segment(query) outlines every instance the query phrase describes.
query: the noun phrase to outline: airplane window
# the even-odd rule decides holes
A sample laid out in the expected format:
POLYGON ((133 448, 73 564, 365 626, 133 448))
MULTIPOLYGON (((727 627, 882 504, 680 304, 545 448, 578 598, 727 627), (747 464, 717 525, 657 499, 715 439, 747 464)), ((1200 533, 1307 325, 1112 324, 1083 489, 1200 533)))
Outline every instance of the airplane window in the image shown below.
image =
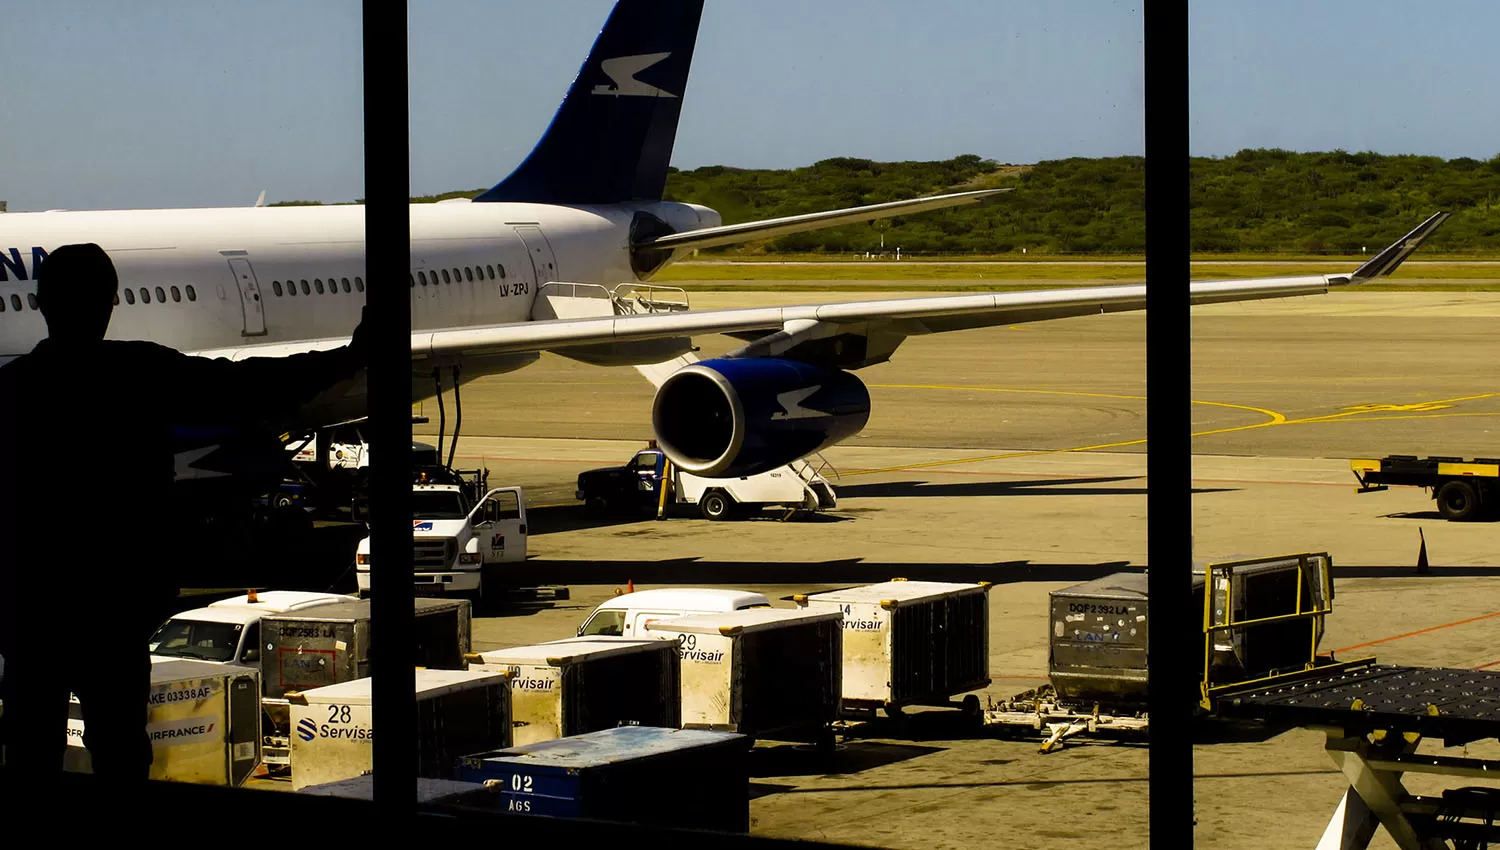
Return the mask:
POLYGON ((287 281, 286 288, 287 296, 297 296, 297 285, 295 281, 287 281))
POLYGON ((140 298, 143 304, 150 304, 151 302, 150 294, 147 288, 141 287, 139 291, 140 298))
POLYGON ((355 286, 358 292, 365 292, 365 286, 361 277, 355 277, 355 286))
POLYGON ((311 295, 311 290, 309 284, 307 280, 304 279, 300 281, 302 295, 311 295))
MULTIPOLYGON (((120 302, 120 296, 118 290, 117 290, 114 296, 113 301, 114 305, 118 306, 120 302)), ((0 299, 0 312, 4 312, 4 303, 3 299, 0 299)))
MULTIPOLYGON (((136 300, 133 290, 126 288, 124 290, 124 294, 127 304, 131 305, 135 304, 136 300)), ((18 310, 20 308, 19 299, 15 299, 15 305, 18 310)))
POLYGON ((280 281, 273 281, 273 291, 277 297, 281 297, 283 293, 282 287, 280 281))
POLYGON ((409 274, 411 288, 416 288, 416 279, 415 274, 409 274))
MULTIPOLYGON (((6 312, 6 303, 3 297, 0 297, 0 313, 6 312)), ((116 297, 118 298, 118 294, 116 297)))
POLYGON ((468 282, 472 282, 474 278, 473 277, 473 272, 472 268, 468 267, 464 267, 465 277, 468 282))
POLYGON ((486 269, 489 280, 494 280, 495 276, 494 267, 491 265, 486 265, 486 269))
POLYGON ((314 285, 315 289, 318 294, 324 294, 324 287, 323 283, 321 279, 314 279, 314 285))
POLYGON ((166 303, 166 295, 164 289, 160 286, 155 287, 155 292, 158 303, 166 303))
POLYGON ((451 281, 448 269, 445 268, 441 270, 441 273, 445 284, 447 283, 451 283, 451 281))
POLYGON ((350 282, 348 278, 341 278, 340 282, 343 293, 349 293, 351 290, 351 286, 350 282))
POLYGON ((181 302, 181 293, 180 288, 174 285, 170 289, 173 302, 181 302))
POLYGON ((196 301, 196 293, 195 288, 191 285, 187 285, 186 289, 187 297, 190 302, 196 301))
POLYGON ((27 302, 31 309, 35 310, 39 309, 36 297, 34 293, 27 293, 27 302))
POLYGON ((427 277, 423 271, 418 271, 418 277, 421 283, 424 287, 428 285, 427 277))
POLYGON ((506 273, 503 264, 497 264, 497 268, 499 273, 499 276, 502 280, 506 278, 506 273))
POLYGON ((458 268, 452 269, 454 282, 462 282, 462 277, 458 268))

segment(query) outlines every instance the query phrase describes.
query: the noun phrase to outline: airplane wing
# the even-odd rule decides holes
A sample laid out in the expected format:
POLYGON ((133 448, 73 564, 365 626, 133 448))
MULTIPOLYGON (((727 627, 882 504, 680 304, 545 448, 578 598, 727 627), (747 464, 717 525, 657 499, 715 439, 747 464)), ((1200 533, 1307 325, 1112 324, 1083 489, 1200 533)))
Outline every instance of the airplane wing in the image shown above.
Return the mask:
MULTIPOLYGON (((592 362, 620 365, 657 363, 689 350, 692 336, 727 333, 750 341, 730 357, 775 356, 831 368, 854 369, 884 361, 908 336, 1146 308, 1146 284, 911 298, 790 306, 540 320, 488 326, 412 332, 411 345, 413 359, 483 356, 549 351, 592 362)), ((1191 283, 1191 303, 1196 305, 1326 293, 1330 287, 1352 285, 1389 274, 1449 217, 1440 211, 1351 273, 1191 283)), ((268 344, 192 352, 197 355, 235 359, 257 356, 281 356, 343 345, 347 337, 283 344, 268 344)))
POLYGON ((868 205, 857 207, 705 228, 655 237, 632 243, 632 249, 695 249, 719 246, 854 223, 859 223, 897 215, 910 214, 981 202, 987 199, 1014 190, 1009 187, 972 191, 868 205))

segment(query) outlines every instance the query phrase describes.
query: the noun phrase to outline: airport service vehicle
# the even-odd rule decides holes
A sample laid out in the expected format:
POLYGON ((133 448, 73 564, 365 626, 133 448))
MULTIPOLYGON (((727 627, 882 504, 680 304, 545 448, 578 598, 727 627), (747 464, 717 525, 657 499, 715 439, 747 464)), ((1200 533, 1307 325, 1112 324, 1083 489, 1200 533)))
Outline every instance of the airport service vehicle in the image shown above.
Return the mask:
POLYGON ((264 616, 305 612, 315 608, 350 601, 350 596, 334 594, 291 591, 252 591, 246 594, 216 601, 205 607, 188 610, 172 616, 154 633, 149 643, 153 663, 181 659, 189 659, 207 663, 258 666, 260 657, 260 621, 264 616))
MULTIPOLYGON (((510 676, 506 672, 416 669, 415 673, 416 733, 413 742, 418 777, 453 779, 461 756, 512 746, 510 676)), ((367 677, 308 690, 296 695, 291 702, 291 762, 293 790, 356 777, 372 772, 374 719, 371 678, 367 677)))
MULTIPOLYGON (((262 623, 262 650, 260 662, 264 719, 262 761, 282 768, 290 763, 290 708, 299 693, 367 677, 371 674, 372 602, 346 597, 344 602, 304 611, 265 616, 262 623)), ((417 667, 459 671, 466 667, 464 656, 471 648, 471 609, 468 600, 414 599, 414 627, 410 633, 417 667)))
POLYGON ((1422 458, 1412 455, 1391 455, 1380 459, 1355 459, 1350 461, 1351 469, 1359 482, 1358 493, 1386 491, 1391 486, 1414 486, 1428 489, 1440 512, 1447 520, 1468 521, 1500 513, 1500 459, 1490 458, 1463 459, 1459 457, 1437 456, 1422 458))
POLYGON ((899 717, 907 705, 955 706, 951 698, 966 693, 957 706, 976 721, 982 712, 979 697, 971 692, 989 686, 989 583, 961 583, 897 580, 812 594, 797 594, 791 598, 801 609, 842 612, 843 642, 842 712, 850 717, 872 717, 878 708, 891 717, 899 717))
MULTIPOLYGON (((246 780, 260 762, 262 720, 259 671, 252 667, 177 658, 153 658, 147 694, 146 730, 153 756, 149 779, 236 787, 246 780)), ((92 772, 90 752, 83 745, 85 726, 80 702, 70 699, 64 765, 74 772, 92 772)))
POLYGON ((646 633, 675 643, 681 658, 681 720, 683 727, 736 732, 758 738, 811 742, 830 750, 834 742, 832 725, 839 717, 841 699, 842 641, 842 612, 835 609, 824 610, 757 608, 651 621, 646 626, 646 633))
POLYGON ((514 745, 520 746, 629 724, 673 728, 680 726, 680 662, 678 648, 667 641, 595 635, 468 655, 469 669, 511 673, 511 716, 514 745))
MULTIPOLYGON (((1064 739, 1080 734, 1127 737, 1146 734, 1151 609, 1145 573, 1118 573, 1049 593, 1049 684, 988 707, 983 716, 985 725, 1043 733, 1042 753, 1059 748, 1064 739)), ((1277 686, 1369 665, 1371 658, 1340 661, 1317 651, 1334 597, 1329 554, 1322 552, 1197 564, 1192 567, 1193 602, 1202 612, 1197 713, 1210 715, 1248 690, 1277 686)))
MULTIPOLYGON (((708 206, 663 200, 664 188, 703 6, 702 0, 619 0, 536 148, 508 176, 474 199, 409 206, 411 263, 407 269, 365 267, 363 204, 209 209, 12 212, 0 217, 0 363, 30 351, 46 332, 33 300, 36 268, 61 244, 95 242, 112 254, 121 286, 108 331, 112 339, 146 339, 195 355, 236 359, 284 356, 346 344, 366 302, 367 285, 399 289, 401 271, 408 274, 414 402, 442 394, 442 386, 515 371, 550 352, 596 366, 634 366, 657 383, 651 423, 659 446, 681 471, 711 479, 755 476, 851 438, 864 428, 871 413, 871 396, 856 371, 889 360, 910 336, 1146 308, 1145 284, 694 311, 646 282, 661 269, 695 250, 986 201, 1011 189, 965 191, 729 225, 708 206), (731 335, 744 344, 721 357, 688 363, 696 336, 731 335)), ((1389 274, 1448 217, 1439 211, 1350 273, 1191 283, 1189 299, 1197 304, 1319 294, 1389 274)), ((181 486, 211 489, 262 459, 226 451, 243 434, 265 435, 230 422, 202 423, 174 434, 181 486)), ((353 420, 368 413, 365 383, 357 377, 312 399, 277 429, 298 433, 353 420)), ((282 453, 280 441, 245 440, 259 452, 282 453)))
MULTIPOLYGON (((488 470, 460 471, 437 467, 417 470, 412 497, 414 589, 418 595, 442 596, 455 595, 477 601, 483 598, 485 569, 525 561, 527 550, 527 526, 524 494, 521 487, 487 488, 488 470)), ((360 540, 356 553, 356 577, 359 596, 369 595, 372 585, 370 537, 360 540)))
POLYGON ((621 594, 601 603, 578 630, 578 636, 615 636, 661 639, 663 635, 646 632, 646 625, 653 621, 696 614, 717 613, 771 607, 769 600, 763 594, 738 590, 691 588, 663 588, 621 594))
POLYGON ((645 511, 656 512, 661 503, 663 480, 667 488, 666 507, 696 506, 703 516, 712 520, 734 519, 765 507, 781 507, 791 512, 833 509, 838 504, 832 487, 804 458, 759 474, 734 478, 705 478, 671 467, 665 453, 657 448, 639 451, 626 465, 586 471, 578 476, 576 496, 593 510, 628 513, 645 511))

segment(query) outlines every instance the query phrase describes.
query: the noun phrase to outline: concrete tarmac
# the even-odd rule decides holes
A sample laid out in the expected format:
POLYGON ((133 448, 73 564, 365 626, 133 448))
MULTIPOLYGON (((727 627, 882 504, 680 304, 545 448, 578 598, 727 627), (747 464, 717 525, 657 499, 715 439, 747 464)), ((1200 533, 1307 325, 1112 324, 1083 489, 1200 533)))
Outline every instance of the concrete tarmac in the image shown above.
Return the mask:
MULTIPOLYGON (((650 386, 631 369, 598 369, 549 355, 528 369, 467 384, 458 464, 483 463, 495 484, 521 483, 532 507, 531 560, 518 575, 570 585, 570 601, 507 607, 474 620, 477 650, 569 637, 596 604, 632 579, 639 590, 664 584, 749 587, 775 597, 897 577, 996 582, 990 593, 991 700, 1041 685, 1047 672, 1047 593, 1094 576, 1145 566, 1146 550, 1144 316, 1129 314, 1063 320, 911 339, 888 362, 858 373, 871 387, 874 410, 864 434, 823 454, 838 475, 839 509, 809 521, 590 520, 572 499, 574 477, 585 469, 625 462, 649 437, 650 386)), ((1194 510, 1190 521, 1199 559, 1327 550, 1338 567, 1335 607, 1321 646, 1345 659, 1370 654, 1390 663, 1470 668, 1500 664, 1500 572, 1495 523, 1445 523, 1420 489, 1356 495, 1348 459, 1397 453, 1496 456, 1500 389, 1494 380, 1500 295, 1452 293, 1351 293, 1194 309, 1194 510), (1419 528, 1425 533, 1433 571, 1415 574, 1419 528)), ((948 710, 934 710, 856 730, 829 762, 792 745, 762 742, 754 756, 752 833, 924 850, 982 845, 1147 847, 1147 750, 1138 745, 1083 741, 1043 757, 1033 742, 971 732, 948 710)), ((1250 734, 1205 725, 1195 754, 1197 841, 1217 849, 1313 847, 1346 786, 1316 733, 1304 730, 1250 734)), ((697 308, 848 299, 848 293, 717 292, 691 296, 697 308)), ((1406 786, 1425 793, 1476 782, 1412 776, 1406 786)), ((1469 756, 1500 758, 1494 739, 1466 747, 1469 756)), ((703 342, 705 356, 737 344, 717 337, 703 342)), ((1372 847, 1396 846, 1380 831, 1372 847)))

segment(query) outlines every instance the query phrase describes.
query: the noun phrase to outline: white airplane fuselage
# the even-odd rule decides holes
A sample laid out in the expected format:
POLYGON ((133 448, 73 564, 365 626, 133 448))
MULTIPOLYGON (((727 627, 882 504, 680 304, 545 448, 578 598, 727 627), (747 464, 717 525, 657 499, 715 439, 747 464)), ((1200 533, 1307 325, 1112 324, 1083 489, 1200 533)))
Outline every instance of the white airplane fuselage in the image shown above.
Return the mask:
MULTIPOLYGON (((45 323, 33 304, 36 261, 62 244, 93 241, 110 253, 120 277, 120 295, 106 336, 112 339, 146 339, 184 351, 343 338, 357 325, 365 298, 364 206, 358 205, 18 213, 0 214, 0 364, 28 351, 47 334, 45 323)), ((539 287, 550 280, 610 287, 639 278, 632 270, 629 252, 630 225, 636 211, 647 210, 680 232, 719 224, 718 214, 702 206, 666 202, 588 206, 463 202, 410 205, 412 267, 406 273, 415 331, 528 321, 539 287)))

